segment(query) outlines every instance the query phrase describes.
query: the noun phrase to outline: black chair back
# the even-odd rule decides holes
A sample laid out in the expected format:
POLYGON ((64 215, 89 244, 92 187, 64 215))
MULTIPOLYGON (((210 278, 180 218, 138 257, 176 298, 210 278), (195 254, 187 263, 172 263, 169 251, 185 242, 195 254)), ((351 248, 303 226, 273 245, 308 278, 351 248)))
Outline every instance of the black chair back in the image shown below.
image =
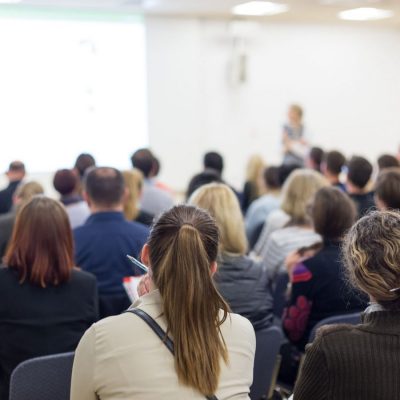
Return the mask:
POLYGON ((361 323, 361 316, 360 312, 356 312, 358 313, 354 313, 339 315, 327 318, 322 320, 317 324, 315 325, 310 334, 309 339, 309 343, 313 342, 315 338, 317 330, 322 326, 324 325, 341 324, 347 324, 356 325, 360 323, 361 323))
POLYGON ((70 400, 70 389, 74 352, 34 358, 23 362, 16 367, 11 376, 10 387, 10 395, 9 400, 70 400))
POLYGON ((267 395, 272 384, 274 384, 274 370, 276 365, 283 336, 282 330, 274 326, 267 329, 261 330, 256 332, 256 349, 253 376, 253 383, 251 387, 250 394, 251 400, 260 400, 262 397, 267 395))

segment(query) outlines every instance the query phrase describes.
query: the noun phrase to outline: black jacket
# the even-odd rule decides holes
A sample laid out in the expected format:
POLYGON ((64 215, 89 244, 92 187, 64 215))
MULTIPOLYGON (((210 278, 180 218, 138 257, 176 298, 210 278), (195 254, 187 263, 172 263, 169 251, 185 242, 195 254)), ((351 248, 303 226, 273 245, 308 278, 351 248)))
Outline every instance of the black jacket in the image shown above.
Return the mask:
POLYGON ((260 262, 258 263, 246 256, 238 256, 223 254, 218 261, 218 270, 214 277, 215 282, 218 289, 221 294, 229 304, 233 312, 241 315, 250 320, 255 330, 263 329, 272 325, 273 319, 273 300, 269 285, 267 273, 260 262))
POLYGON ((56 286, 50 286, 43 288, 27 283, 20 284, 15 270, 7 268, 0 268, 0 400, 8 400, 9 380, 11 373, 16 366, 23 361, 38 356, 74 351, 82 335, 98 318, 98 310, 97 287, 95 277, 88 273, 73 269, 69 282, 56 286))

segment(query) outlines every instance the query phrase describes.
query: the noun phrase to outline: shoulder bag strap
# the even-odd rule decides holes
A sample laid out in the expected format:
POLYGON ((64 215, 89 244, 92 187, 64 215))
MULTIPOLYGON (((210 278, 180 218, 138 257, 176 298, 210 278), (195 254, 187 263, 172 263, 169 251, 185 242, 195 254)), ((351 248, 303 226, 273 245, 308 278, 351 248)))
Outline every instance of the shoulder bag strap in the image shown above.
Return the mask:
MULTIPOLYGON (((174 355, 174 345, 172 341, 166 334, 166 333, 154 319, 148 314, 144 311, 135 307, 134 309, 129 309, 125 312, 128 312, 134 314, 141 318, 142 320, 148 324, 148 325, 166 346, 170 352, 174 355)), ((206 396, 206 400, 219 400, 214 394, 210 396, 206 396)))

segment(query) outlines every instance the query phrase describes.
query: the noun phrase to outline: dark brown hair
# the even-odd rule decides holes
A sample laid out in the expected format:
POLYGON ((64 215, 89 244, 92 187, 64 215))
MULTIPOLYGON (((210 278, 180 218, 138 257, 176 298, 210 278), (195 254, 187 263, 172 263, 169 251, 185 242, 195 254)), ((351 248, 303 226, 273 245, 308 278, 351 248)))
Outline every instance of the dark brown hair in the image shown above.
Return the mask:
POLYGON ((167 321, 168 331, 173 335, 175 350, 175 368, 180 382, 193 388, 205 395, 213 395, 217 388, 221 369, 220 365, 221 359, 227 362, 228 355, 226 346, 221 334, 220 327, 227 317, 229 308, 214 285, 210 265, 217 259, 219 240, 217 224, 207 212, 191 206, 181 205, 172 208, 161 216, 152 228, 148 242, 150 262, 153 274, 153 280, 160 292, 163 299, 165 317, 167 321))
POLYGON ((360 219, 350 230, 345 238, 343 250, 348 277, 351 283, 369 295, 385 308, 400 310, 400 289, 392 291, 392 289, 400 288, 400 213, 393 211, 375 211, 360 219))
POLYGON ((382 171, 379 175, 376 182, 375 190, 375 194, 379 200, 380 200, 384 203, 385 207, 395 209, 400 209, 400 168, 387 168, 382 171))
POLYGON ((390 154, 384 154, 380 156, 377 161, 379 170, 381 171, 388 168, 396 167, 400 167, 400 163, 398 159, 394 156, 390 154))
POLYGON ((125 185, 124 179, 122 173, 117 169, 110 167, 94 167, 87 171, 84 177, 84 188, 90 200, 96 205, 106 207, 110 207, 121 204, 123 200, 125 185))
POLYGON ((326 162, 326 168, 331 174, 338 175, 341 173, 342 169, 346 163, 346 159, 345 156, 340 152, 335 150, 329 152, 325 154, 324 159, 325 164, 326 162))
POLYGON ((31 200, 21 207, 17 214, 16 220, 10 244, 6 253, 4 260, 8 267, 14 269, 18 272, 20 283, 27 281, 33 284, 43 287, 60 284, 68 280, 73 266, 73 241, 71 229, 68 217, 63 207, 59 202, 44 196, 34 196, 31 200))
POLYGON ((315 196, 312 208, 312 217, 315 231, 321 235, 325 239, 337 241, 341 240, 346 232, 352 225, 355 221, 357 213, 354 203, 351 200, 347 195, 337 188, 333 187, 324 187, 317 192, 315 196))
POLYGON ((364 189, 367 184, 371 178, 373 170, 373 166, 368 160, 363 157, 357 156, 353 156, 350 160, 348 164, 348 173, 347 177, 350 182, 355 186, 360 189, 364 189))
POLYGON ((73 193, 77 188, 79 180, 77 175, 74 170, 66 169, 61 169, 56 172, 53 178, 53 185, 55 190, 63 196, 69 195, 73 193))

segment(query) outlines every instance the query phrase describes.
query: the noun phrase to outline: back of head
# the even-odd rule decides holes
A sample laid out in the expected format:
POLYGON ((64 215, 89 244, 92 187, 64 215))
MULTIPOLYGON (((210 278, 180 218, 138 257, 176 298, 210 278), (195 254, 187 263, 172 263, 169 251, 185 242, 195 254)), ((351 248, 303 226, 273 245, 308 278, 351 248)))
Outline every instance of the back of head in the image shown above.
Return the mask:
POLYGON ((215 288, 212 277, 211 266, 216 260, 218 252, 218 242, 219 238, 217 225, 208 213, 192 206, 179 205, 163 213, 153 226, 148 243, 149 249, 149 257, 155 285, 160 291, 163 301, 163 308, 168 328, 174 339, 175 357, 175 368, 180 382, 197 390, 204 395, 212 395, 217 388, 221 369, 220 364, 222 360, 227 361, 227 349, 220 331, 220 325, 225 321, 228 311, 228 306, 215 288), (220 318, 220 309, 224 311, 220 318))
POLYGON ((20 161, 14 161, 9 164, 8 172, 21 172, 25 173, 25 164, 20 161))
POLYGON ((282 187, 292 173, 296 170, 299 169, 301 169, 303 167, 298 164, 292 163, 294 164, 282 164, 279 168, 279 169, 278 173, 279 177, 280 184, 282 187))
POLYGON ((154 177, 158 176, 160 172, 161 168, 161 164, 160 160, 156 157, 154 155, 153 160, 153 169, 152 173, 154 177))
POLYGON ((317 191, 323 187, 327 186, 328 184, 324 177, 319 173, 315 171, 306 169, 297 169, 290 175, 283 188, 283 197, 281 207, 291 218, 291 222, 294 224, 303 224, 308 222, 307 208, 317 191))
POLYGON ((395 209, 400 209, 400 168, 387 168, 380 173, 377 179, 375 187, 375 193, 377 200, 383 203, 384 208, 395 209))
POLYGON ((94 157, 90 154, 86 153, 81 153, 77 158, 74 167, 78 172, 81 178, 82 177, 83 177, 87 169, 88 169, 95 166, 96 164, 94 157))
POLYGON ((17 200, 15 201, 19 206, 19 207, 23 204, 29 201, 30 201, 33 196, 38 195, 44 194, 44 190, 43 186, 39 183, 35 181, 31 181, 24 184, 18 187, 15 193, 14 198, 17 200))
POLYGON ((59 202, 44 196, 34 196, 31 200, 23 205, 18 212, 11 240, 4 259, 6 264, 17 271, 21 282, 27 281, 33 284, 43 287, 60 284, 68 280, 73 266, 73 242, 71 229, 68 217, 63 207, 59 202))
POLYGON ((347 178, 349 182, 355 186, 360 189, 364 189, 367 185, 370 180, 373 171, 373 167, 371 163, 366 159, 362 157, 358 156, 353 156, 350 160, 348 164, 348 173, 347 178))
POLYGON ((86 172, 87 173, 84 178, 84 189, 90 201, 97 206, 105 208, 112 208, 116 206, 122 205, 125 187, 124 180, 121 172, 115 168, 109 167, 96 167, 86 172))
POLYGON ((78 178, 76 174, 73 170, 67 169, 61 169, 56 172, 53 179, 53 185, 55 189, 61 196, 65 196, 73 194, 77 190, 78 182, 78 178))
POLYGON ((216 171, 221 175, 222 175, 223 167, 224 167, 223 158, 219 153, 215 152, 209 152, 204 155, 203 164, 205 169, 211 169, 216 171))
POLYGON ((243 217, 237 197, 228 185, 216 183, 213 183, 203 186, 194 192, 189 200, 189 204, 196 206, 209 212, 216 221, 220 232, 220 252, 227 252, 242 255, 246 253, 248 246, 245 231, 243 217))
POLYGON ((354 203, 349 197, 349 196, 337 188, 328 186, 320 189, 316 194, 313 202, 312 211, 312 217, 315 231, 321 235, 325 240, 340 241, 355 221, 357 213, 354 203))
POLYGON ((8 172, 7 170, 7 175, 10 181, 19 181, 23 179, 25 175, 25 164, 20 161, 14 161, 9 164, 8 172))
POLYGON ((187 191, 186 196, 187 199, 199 188, 207 184, 213 183, 214 182, 221 183, 223 182, 220 175, 217 171, 211 170, 206 170, 208 171, 204 171, 199 174, 195 175, 191 180, 187 191))
POLYGON ((384 154, 379 157, 377 161, 378 165, 379 171, 381 171, 387 168, 400 167, 400 162, 395 156, 388 154, 384 154))
POLYGON ((136 150, 131 157, 131 162, 133 167, 136 168, 142 172, 145 178, 151 177, 154 169, 154 157, 152 152, 149 149, 144 148, 136 150))
POLYGON ((310 149, 309 156, 308 155, 309 159, 310 160, 312 165, 310 165, 310 167, 320 172, 321 170, 321 164, 323 160, 324 152, 321 148, 317 147, 313 147, 310 149))
POLYGON ((246 181, 257 183, 258 182, 263 170, 264 170, 265 164, 263 158, 259 155, 253 155, 249 160, 247 166, 246 177, 246 181))
POLYGON ((326 165, 326 169, 330 174, 338 176, 342 172, 342 168, 343 168, 346 162, 346 158, 345 157, 341 152, 335 150, 329 152, 325 154, 324 159, 324 161, 326 165))
POLYGON ((391 309, 400 310, 400 290, 391 290, 400 288, 400 213, 393 211, 375 211, 362 218, 351 228, 344 241, 344 254, 348 276, 353 285, 366 293, 386 309, 391 309))
POLYGON ((280 173, 280 168, 275 166, 270 166, 272 167, 267 167, 264 171, 263 178, 264 176, 264 183, 268 190, 277 190, 281 188, 280 173))
POLYGON ((125 199, 124 206, 124 214, 126 219, 131 221, 135 219, 139 213, 139 209, 138 205, 143 185, 143 174, 137 169, 123 171, 123 176, 125 187, 127 190, 127 195, 125 199))

